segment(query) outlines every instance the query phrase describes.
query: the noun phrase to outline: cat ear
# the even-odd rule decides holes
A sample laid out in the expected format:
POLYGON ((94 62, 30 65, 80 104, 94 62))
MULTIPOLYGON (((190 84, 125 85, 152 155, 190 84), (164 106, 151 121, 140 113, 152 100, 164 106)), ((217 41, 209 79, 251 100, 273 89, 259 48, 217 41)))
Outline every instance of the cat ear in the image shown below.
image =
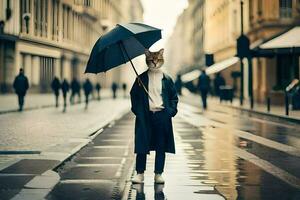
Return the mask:
POLYGON ((164 51, 163 47, 162 49, 159 50, 159 54, 162 55, 163 55, 164 51))
POLYGON ((150 49, 145 49, 145 54, 146 56, 150 56, 151 54, 152 53, 148 50, 150 49))

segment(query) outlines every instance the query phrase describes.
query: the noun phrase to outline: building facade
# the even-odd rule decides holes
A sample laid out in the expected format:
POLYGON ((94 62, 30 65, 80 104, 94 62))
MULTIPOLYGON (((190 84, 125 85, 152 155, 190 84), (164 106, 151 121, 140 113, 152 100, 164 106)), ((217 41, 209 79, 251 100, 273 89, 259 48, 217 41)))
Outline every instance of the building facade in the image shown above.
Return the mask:
MULTIPOLYGON (((251 48, 254 48, 270 38, 295 26, 299 25, 299 0, 244 0, 244 31, 250 40, 251 48)), ((205 51, 214 55, 215 62, 219 62, 223 60, 227 59, 236 55, 236 39, 241 35, 241 7, 240 0, 212 0, 206 2, 206 17, 205 30, 205 51)), ((283 92, 274 92, 276 87, 282 88, 294 77, 299 76, 297 70, 291 70, 285 65, 280 67, 280 63, 287 61, 289 56, 287 56, 286 61, 278 57, 270 58, 252 58, 253 68, 253 88, 255 100, 263 104, 268 96, 272 96, 273 103, 282 103, 283 99, 283 92), (283 81, 278 70, 279 68, 289 74, 289 78, 283 81), (277 84, 285 81, 285 84, 277 84)), ((238 63, 222 71, 222 75, 225 77, 227 84, 232 85, 235 83, 231 73, 240 71, 240 63, 238 63)), ((248 65, 247 60, 244 60, 244 97, 247 98, 249 94, 248 89, 249 82, 248 65)), ((240 84, 238 80, 237 85, 237 94, 238 96, 240 84)))
MULTIPOLYGON (((294 27, 300 25, 300 0, 278 0, 274 1, 270 0, 249 0, 249 28, 248 35, 252 43, 255 44, 273 37, 294 27)), ((299 57, 295 60, 295 64, 292 63, 294 59, 292 54, 286 55, 276 56, 272 58, 253 58, 253 78, 254 76, 253 84, 254 96, 257 101, 261 102, 265 102, 267 96, 269 96, 274 104, 282 104, 284 100, 284 91, 288 84, 295 78, 300 79, 299 72, 300 65, 299 64, 299 57)))
POLYGON ((84 70, 92 47, 97 39, 117 23, 133 21, 133 16, 142 20, 143 10, 139 1, 103 0, 14 0, 10 1, 0 1, 0 77, 1 93, 12 91, 12 83, 20 68, 24 68, 25 73, 29 80, 31 86, 30 91, 37 92, 48 92, 50 84, 54 76, 70 81, 73 77, 82 81, 86 78, 90 78, 93 82, 100 81, 104 86, 108 85, 113 77, 117 80, 119 71, 109 74, 107 78, 103 80, 103 75, 85 75, 84 70), (140 5, 135 14, 131 16, 132 3, 140 5))
POLYGON ((191 70, 195 68, 199 68, 204 66, 205 59, 204 46, 204 11, 205 0, 189 0, 189 5, 178 18, 174 29, 172 34, 168 40, 166 46, 166 61, 165 65, 168 70, 173 76, 178 73, 184 73, 191 70))
MULTIPOLYGON (((239 0, 212 0, 206 2, 206 8, 205 18, 207 19, 205 23, 205 52, 209 54, 213 54, 215 63, 221 62, 232 57, 236 55, 236 40, 241 33, 241 9, 239 0)), ((240 82, 232 78, 232 73, 240 71, 239 63, 232 66, 221 72, 226 80, 226 84, 235 86, 236 95, 239 95, 240 87, 240 82)), ((244 17, 244 31, 247 32, 249 27, 249 20, 247 20, 247 17, 244 17)), ((244 95, 248 96, 247 95, 247 84, 244 84, 244 95)), ((244 15, 248 17, 248 10, 244 8, 244 15)), ((247 70, 244 70, 244 77, 247 77, 247 70)), ((246 0, 244 3, 244 7, 248 7, 246 0)))

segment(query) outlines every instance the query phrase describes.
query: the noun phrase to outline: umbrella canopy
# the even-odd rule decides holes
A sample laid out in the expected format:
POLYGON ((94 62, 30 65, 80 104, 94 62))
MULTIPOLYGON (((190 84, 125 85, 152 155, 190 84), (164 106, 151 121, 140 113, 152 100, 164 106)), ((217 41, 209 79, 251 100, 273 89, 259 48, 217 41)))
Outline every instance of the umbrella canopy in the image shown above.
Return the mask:
POLYGON ((138 56, 144 54, 145 49, 149 49, 153 44, 161 38, 161 30, 144 24, 138 23, 130 23, 128 24, 117 24, 116 27, 98 39, 93 48, 89 59, 86 68, 85 73, 96 73, 105 72, 113 68, 125 63, 138 56))

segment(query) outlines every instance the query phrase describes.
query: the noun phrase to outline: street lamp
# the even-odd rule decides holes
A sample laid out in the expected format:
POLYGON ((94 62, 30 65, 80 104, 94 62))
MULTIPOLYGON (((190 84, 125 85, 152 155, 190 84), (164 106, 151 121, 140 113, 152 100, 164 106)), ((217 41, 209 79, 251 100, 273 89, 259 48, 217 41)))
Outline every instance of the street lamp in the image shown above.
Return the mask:
POLYGON ((249 72, 248 74, 249 78, 248 87, 248 91, 250 99, 250 104, 252 109, 253 107, 253 98, 252 79, 252 60, 250 48, 250 41, 248 37, 244 34, 244 20, 243 11, 244 13, 243 6, 244 2, 243 3, 243 0, 240 1, 241 11, 241 34, 239 38, 237 40, 237 54, 240 59, 240 105, 243 105, 244 95, 244 66, 243 59, 246 58, 248 59, 248 68, 249 72))

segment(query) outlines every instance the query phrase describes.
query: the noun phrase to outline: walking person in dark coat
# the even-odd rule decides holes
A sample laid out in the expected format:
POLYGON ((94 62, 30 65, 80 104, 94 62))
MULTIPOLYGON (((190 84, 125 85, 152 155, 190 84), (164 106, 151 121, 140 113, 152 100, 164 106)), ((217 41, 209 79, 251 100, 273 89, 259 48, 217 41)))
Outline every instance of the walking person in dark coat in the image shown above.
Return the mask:
POLYGON ((57 108, 59 105, 59 91, 61 88, 61 84, 58 78, 58 77, 55 76, 51 84, 51 87, 54 93, 55 97, 55 104, 57 108))
POLYGON ((85 104, 86 102, 85 107, 86 110, 88 107, 89 100, 89 96, 92 92, 93 88, 92 84, 89 79, 86 79, 85 84, 84 82, 83 86, 85 97, 85 104))
POLYGON ((175 86, 178 94, 181 95, 182 95, 182 84, 181 75, 178 74, 175 82, 175 86))
POLYGON ((178 97, 177 95, 175 86, 171 78, 166 74, 162 72, 160 68, 164 62, 163 57, 163 48, 159 52, 151 52, 146 49, 146 62, 149 69, 139 76, 141 81, 145 86, 149 92, 149 97, 137 79, 134 83, 130 92, 132 108, 131 109, 136 116, 135 129, 135 146, 134 151, 136 154, 136 170, 137 174, 132 181, 134 183, 143 183, 144 179, 144 173, 146 166, 147 155, 152 151, 156 151, 155 160, 155 175, 154 177, 155 183, 163 184, 164 180, 161 175, 164 171, 165 159, 165 153, 175 153, 175 147, 172 123, 172 117, 176 116, 177 110, 178 97))
POLYGON ((122 86, 124 98, 126 98, 127 86, 127 84, 125 83, 123 83, 122 86))
POLYGON ((198 88, 200 91, 201 97, 202 99, 203 109, 207 109, 207 96, 210 89, 210 80, 209 75, 208 77, 205 71, 206 70, 202 70, 202 72, 200 76, 199 77, 198 84, 198 88))
POLYGON ((64 81, 62 83, 61 87, 63 95, 64 103, 63 113, 64 112, 66 112, 67 102, 67 94, 70 88, 70 86, 67 80, 65 78, 64 81))
POLYGON ((100 83, 97 83, 95 87, 96 88, 98 101, 100 100, 100 93, 101 87, 100 83))
POLYGON ((78 100, 79 104, 81 100, 80 89, 80 85, 79 81, 75 78, 74 77, 71 83, 71 93, 70 100, 71 104, 74 104, 74 99, 76 95, 78 96, 78 100))
POLYGON ((18 97, 19 111, 22 111, 23 109, 24 103, 24 99, 26 95, 27 90, 29 89, 29 85, 27 77, 24 74, 24 70, 21 68, 20 67, 19 74, 19 75, 15 77, 15 79, 13 83, 13 86, 18 97))
POLYGON ((113 82, 111 87, 113 94, 113 99, 116 99, 116 95, 118 87, 117 83, 113 82))
POLYGON ((225 80, 222 76, 221 73, 217 73, 215 78, 214 81, 214 91, 216 96, 220 96, 220 87, 225 85, 226 84, 225 80))

